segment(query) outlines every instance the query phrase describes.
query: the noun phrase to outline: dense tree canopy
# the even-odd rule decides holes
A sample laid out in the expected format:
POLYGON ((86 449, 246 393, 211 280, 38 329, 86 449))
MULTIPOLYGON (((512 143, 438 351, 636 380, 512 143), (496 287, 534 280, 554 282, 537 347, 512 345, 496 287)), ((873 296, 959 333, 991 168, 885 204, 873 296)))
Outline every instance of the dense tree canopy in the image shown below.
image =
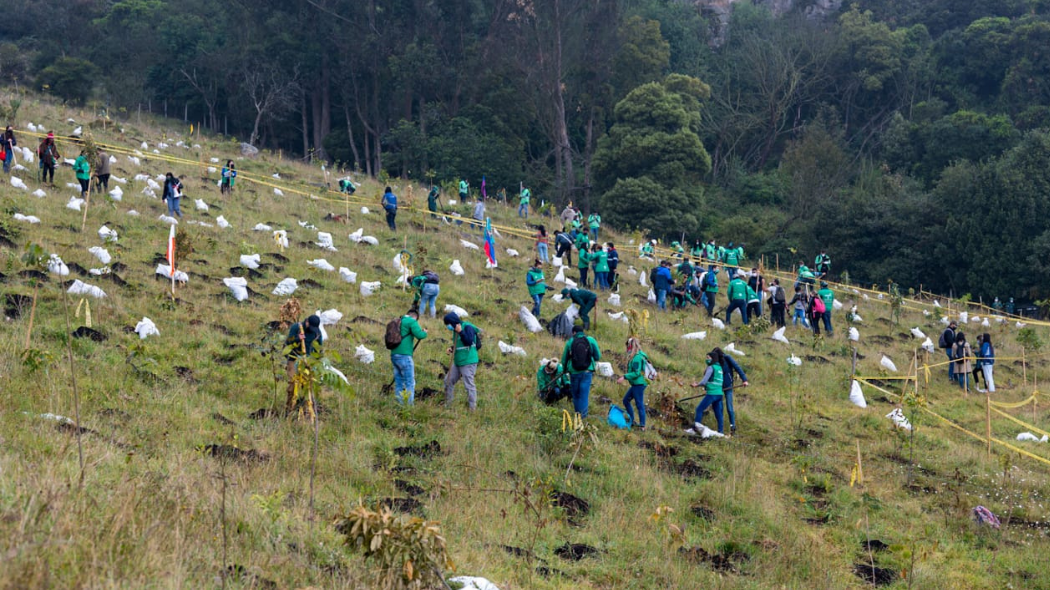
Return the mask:
POLYGON ((749 254, 788 257, 826 247, 834 252, 835 267, 866 283, 897 281, 978 296, 1046 297, 1050 286, 1050 233, 1044 228, 1045 170, 1050 169, 1045 133, 1050 121, 1050 25, 1047 0, 874 0, 844 3, 839 12, 815 16, 803 3, 775 17, 766 1, 733 3, 728 31, 698 4, 676 0, 428 0, 79 0, 72 2, 6 1, 0 27, 0 80, 127 118, 139 108, 191 121, 264 147, 329 161, 368 174, 447 182, 461 177, 514 191, 522 181, 541 199, 600 209, 607 221, 665 236, 747 241, 749 254))

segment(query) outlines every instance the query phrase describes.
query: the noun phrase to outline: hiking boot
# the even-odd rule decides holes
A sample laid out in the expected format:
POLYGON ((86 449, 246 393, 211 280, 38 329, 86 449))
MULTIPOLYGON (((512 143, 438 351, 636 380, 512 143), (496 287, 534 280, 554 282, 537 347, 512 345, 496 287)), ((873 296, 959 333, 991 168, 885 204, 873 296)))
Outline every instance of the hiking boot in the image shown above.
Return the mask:
POLYGON ((735 435, 736 433, 736 427, 735 425, 731 425, 730 428, 730 436, 735 435))

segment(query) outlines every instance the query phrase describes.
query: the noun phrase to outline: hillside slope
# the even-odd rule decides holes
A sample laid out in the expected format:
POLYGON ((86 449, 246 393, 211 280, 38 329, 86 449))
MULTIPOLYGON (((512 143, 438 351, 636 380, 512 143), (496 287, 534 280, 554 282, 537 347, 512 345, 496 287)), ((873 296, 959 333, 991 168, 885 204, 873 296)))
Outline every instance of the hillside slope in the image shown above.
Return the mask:
MULTIPOLYGON (((193 162, 235 157, 236 145, 214 138, 191 138, 157 123, 95 130, 85 114, 33 102, 18 117, 66 133, 79 124, 97 141, 133 149, 148 143, 139 167, 121 155, 113 173, 128 179, 121 202, 94 197, 81 233, 82 213, 64 207, 73 189, 46 189, 47 197, 35 198, 34 165, 20 175, 29 190, 1 184, 6 320, 0 328, 0 373, 7 383, 0 404, 0 585, 7 587, 216 587, 226 571, 229 588, 371 588, 374 566, 346 548, 332 523, 359 503, 383 502, 440 523, 457 573, 485 576, 502 588, 862 587, 870 578, 898 587, 994 588, 1050 586, 1046 560, 1050 482, 1047 465, 997 446, 989 457, 982 443, 908 404, 904 408, 917 430, 907 437, 883 417, 899 404, 894 396, 866 386, 867 410, 848 403, 851 354, 843 311, 835 312, 836 336, 819 341, 800 328, 788 328, 789 345, 774 342, 769 331, 719 331, 698 311, 657 314, 627 266, 647 272, 625 237, 612 234, 624 257, 624 307, 650 312, 642 343, 663 375, 646 393, 652 424, 646 432, 612 430, 603 423, 610 400, 619 405, 626 387, 596 377, 590 420, 597 432, 575 459, 560 407, 544 407, 533 393, 539 359, 560 354, 564 344, 545 333, 527 334, 518 318, 532 241, 505 233, 498 241, 499 268, 486 271, 483 255, 460 242, 480 243, 478 232, 405 212, 394 235, 377 212, 380 186, 368 181, 358 192, 374 210, 295 194, 317 194, 321 170, 264 155, 237 163, 244 173, 274 185, 244 182, 227 198, 197 166, 149 160, 156 144, 198 143, 203 147, 159 150, 193 162), (416 352, 418 404, 403 410, 382 390, 392 376, 382 341, 383 324, 408 308, 412 296, 397 289, 392 259, 404 248, 443 276, 438 304, 463 306, 487 336, 478 376, 479 410, 469 415, 461 386, 451 410, 440 402, 448 338, 439 320, 422 320, 431 337, 416 352), (284 403, 283 368, 272 344, 285 337, 268 329, 286 299, 270 293, 283 277, 297 278, 304 311, 338 309, 343 319, 326 329, 354 394, 322 393, 314 510, 309 501, 312 424, 262 413, 284 403), (684 435, 695 401, 676 411, 673 401, 692 395, 708 349, 735 343, 752 385, 736 392, 739 433, 731 439, 696 440, 684 435), (162 202, 145 196, 135 174, 159 175, 169 170, 185 177, 184 223, 195 250, 183 268, 190 276, 171 305, 168 281, 153 274, 169 235, 162 202), (41 281, 27 356, 24 352, 35 279, 19 259, 28 241, 62 257, 73 272, 41 281), (86 323, 86 302, 100 340, 71 338, 85 467, 80 488, 76 428, 45 415, 75 415, 66 335, 86 323), (374 296, 306 263, 319 257, 383 285, 374 296), (107 298, 65 301, 61 282, 75 278, 102 287, 107 298), (76 273, 102 265, 87 249, 100 244, 114 256, 109 278, 76 273), (984 504, 1004 521, 1000 531, 974 525, 970 510, 984 504), (249 301, 236 303, 221 279, 247 273, 249 301), (337 252, 322 251, 300 220, 334 235, 337 252), (270 231, 251 231, 258 222, 289 231, 290 248, 280 252, 270 231), (161 333, 142 341, 128 330, 146 315, 161 333), (253 274, 238 268, 240 254, 260 253, 264 265, 253 274), (378 246, 351 243, 347 236, 360 227, 378 239, 378 246), (120 235, 116 244, 104 244, 95 232, 104 223, 120 235), (377 352, 373 365, 353 360, 359 344, 377 352), (500 355, 499 340, 526 349, 526 357, 500 355), (231 228, 189 225, 188 221, 213 223, 222 214, 231 228), (226 461, 207 448, 215 443, 232 447, 226 461), (465 267, 461 279, 447 271, 455 258, 465 267), (37 216, 40 224, 13 221, 13 213, 37 216), (859 453, 864 481, 850 481, 859 453), (708 333, 703 342, 680 338, 700 329, 708 333), (193 198, 208 202, 209 211, 194 211, 193 198), (349 211, 349 224, 325 219, 349 211)), ((937 341, 937 308, 909 303, 896 325, 887 302, 847 292, 838 295, 861 314, 858 373, 894 387, 879 362, 884 353, 905 373, 919 344, 908 331, 916 326, 937 341)), ((984 399, 949 385, 940 366, 919 392, 933 411, 983 436, 984 399)), ((1002 359, 997 366, 998 400, 1023 401, 1047 375, 1044 357, 1026 364, 1002 359)), ((593 334, 620 374, 628 325, 610 319, 603 294, 593 334)), ((996 323, 991 329, 1000 357, 1020 357, 1016 326, 996 323)), ((494 224, 526 230, 509 207, 490 205, 494 224)), ((1042 403, 1011 414, 1045 428, 1049 411, 1042 403)), ((1023 428, 999 416, 991 422, 997 439, 1010 440, 1023 428)), ((404 201, 423 206, 423 191, 397 186, 404 201)), ((1050 456, 1044 443, 1015 443, 1041 457, 1050 456)), ((564 307, 547 300, 542 317, 547 320, 564 307)), ((69 167, 61 168, 56 184, 74 182, 69 167)))

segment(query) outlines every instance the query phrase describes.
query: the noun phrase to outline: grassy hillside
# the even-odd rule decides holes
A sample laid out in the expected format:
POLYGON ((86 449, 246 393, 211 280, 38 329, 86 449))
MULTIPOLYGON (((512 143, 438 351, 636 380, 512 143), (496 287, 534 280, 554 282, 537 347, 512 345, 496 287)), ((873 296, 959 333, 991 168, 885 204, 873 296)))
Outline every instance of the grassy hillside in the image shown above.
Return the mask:
MULTIPOLYGON (((371 588, 374 565, 345 547, 333 523, 359 503, 388 505, 439 522, 457 573, 484 576, 503 588, 860 588, 872 576, 895 587, 990 588, 1048 586, 1048 466, 996 446, 988 457, 982 443, 910 406, 904 409, 917 428, 912 438, 894 430, 885 415, 898 405, 893 397, 866 387, 867 410, 848 403, 850 356, 843 310, 835 313, 836 337, 818 341, 801 328, 788 328, 789 346, 769 339, 770 331, 720 332, 698 311, 656 314, 627 266, 646 271, 622 236, 624 306, 651 312, 643 342, 663 376, 647 391, 651 427, 645 432, 612 430, 603 423, 610 399, 618 405, 627 387, 597 377, 591 398, 596 441, 586 443, 566 478, 575 449, 562 428, 562 406, 548 409, 534 398, 534 374, 541 358, 560 354, 563 344, 546 334, 527 334, 518 317, 531 241, 507 236, 499 240, 500 268, 486 271, 483 256, 459 241, 480 241, 477 233, 409 214, 400 215, 397 235, 388 231, 377 206, 380 186, 369 182, 357 192, 375 203, 369 216, 353 206, 348 224, 325 220, 327 213, 345 214, 344 204, 295 195, 289 187, 317 194, 321 170, 263 155, 237 166, 286 188, 282 198, 266 186, 242 182, 230 198, 219 195, 215 173, 202 180, 199 167, 120 157, 113 173, 129 180, 120 203, 94 196, 83 233, 80 213, 64 207, 73 189, 48 189, 46 198, 33 197, 35 164, 22 177, 29 191, 1 185, 6 320, 0 327, 0 373, 6 382, 0 404, 0 587, 217 587, 223 580, 232 588, 371 588), (392 377, 381 325, 408 308, 412 297, 396 287, 392 259, 404 246, 442 274, 439 308, 450 302, 466 309, 487 335, 478 375, 479 409, 469 415, 461 386, 453 409, 443 408, 441 393, 448 338, 439 320, 422 320, 431 337, 417 349, 417 406, 403 410, 382 390, 392 377), (308 505, 313 425, 260 412, 284 405, 283 369, 272 348, 284 335, 269 330, 286 298, 269 294, 283 277, 296 277, 303 310, 339 309, 344 318, 326 329, 354 394, 322 392, 314 510, 308 505), (80 488, 76 428, 40 415, 74 416, 63 287, 54 275, 41 283, 27 358, 24 353, 30 305, 34 287, 20 259, 28 241, 85 269, 102 266, 86 249, 103 244, 95 232, 104 223, 119 232, 118 244, 107 244, 118 278, 70 275, 103 288, 109 297, 90 301, 92 326, 106 339, 70 338, 79 398, 85 471, 80 488), (731 439, 695 440, 684 435, 695 401, 676 411, 673 400, 694 394, 706 351, 734 341, 752 386, 736 391, 739 433, 731 439), (184 223, 196 251, 182 268, 191 276, 172 305, 166 281, 153 275, 168 233, 163 202, 142 195, 135 174, 156 175, 171 169, 185 177, 184 223), (265 266, 248 277, 251 299, 237 304, 223 284, 246 253, 260 253, 265 266), (306 263, 318 257, 384 285, 374 297, 306 263), (980 503, 1004 519, 1001 531, 975 526, 969 512, 980 503), (300 220, 335 235, 338 252, 323 252, 300 220), (250 231, 257 222, 288 230, 291 247, 280 254, 270 232, 250 231), (155 321, 161 336, 141 340, 129 330, 145 315, 155 321), (378 247, 351 243, 346 236, 360 227, 380 241, 378 247), (354 349, 362 344, 377 352, 374 365, 354 361, 354 349), (594 549, 578 560, 562 558, 567 542, 594 549), (497 340, 523 347, 529 356, 501 356, 497 340), (221 214, 233 225, 226 229, 187 224, 189 220, 211 223, 221 214), (214 443, 235 448, 229 461, 207 450, 214 443), (40 225, 13 221, 15 212, 40 217, 40 225), (859 451, 865 478, 850 485, 859 451), (458 258, 467 274, 455 279, 447 269, 458 258), (708 332, 701 343, 679 338, 700 329, 708 332), (193 211, 196 197, 209 203, 209 212, 193 211)), ((886 377, 878 362, 884 352, 905 372, 919 343, 908 331, 918 326, 935 340, 941 323, 910 305, 896 325, 887 302, 838 293, 861 313, 858 374, 886 377)), ((193 161, 236 156, 236 145, 213 138, 192 139, 158 124, 130 121, 89 132, 96 141, 118 145, 200 143, 201 151, 173 147, 163 151, 193 161)), ((965 395, 937 370, 922 394, 931 410, 983 435, 983 396, 965 395)), ((1047 376, 1042 357, 1027 366, 1027 389, 1018 362, 997 364, 998 400, 1021 401, 1047 376)), ((601 296, 593 335, 621 373, 627 325, 608 318, 613 308, 601 296)), ((31 120, 63 135, 90 116, 27 101, 15 128, 31 120)), ((1016 326, 995 324, 991 331, 1001 357, 1020 356, 1016 326)), ((524 229, 511 208, 492 205, 493 222, 524 229)), ((999 418, 992 421, 996 437, 1010 441, 1023 428, 999 418)), ((1033 417, 1030 407, 1011 413, 1045 428, 1049 413, 1043 401, 1033 417)), ((77 296, 67 308, 73 331, 86 322, 77 296)), ((542 317, 547 320, 564 307, 547 300, 542 317)), ((1048 457, 1045 443, 1015 443, 1048 457)), ((69 166, 60 169, 57 185, 74 181, 69 166)))

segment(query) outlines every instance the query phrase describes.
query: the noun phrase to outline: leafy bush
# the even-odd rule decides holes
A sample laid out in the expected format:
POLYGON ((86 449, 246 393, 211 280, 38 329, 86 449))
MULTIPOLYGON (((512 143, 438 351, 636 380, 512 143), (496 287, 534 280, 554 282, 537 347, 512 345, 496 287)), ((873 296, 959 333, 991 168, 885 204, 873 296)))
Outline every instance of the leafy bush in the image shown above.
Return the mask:
POLYGON ((376 565, 374 587, 384 589, 418 589, 440 587, 443 579, 442 569, 453 569, 453 564, 447 553, 445 539, 436 523, 407 515, 396 515, 384 506, 375 511, 359 504, 347 515, 336 522, 336 530, 345 536, 345 545, 362 552, 365 558, 376 565))
POLYGON ((60 57, 53 63, 41 71, 37 79, 37 86, 47 90, 64 99, 76 103, 84 102, 90 94, 99 71, 94 64, 84 59, 68 57, 60 57))

